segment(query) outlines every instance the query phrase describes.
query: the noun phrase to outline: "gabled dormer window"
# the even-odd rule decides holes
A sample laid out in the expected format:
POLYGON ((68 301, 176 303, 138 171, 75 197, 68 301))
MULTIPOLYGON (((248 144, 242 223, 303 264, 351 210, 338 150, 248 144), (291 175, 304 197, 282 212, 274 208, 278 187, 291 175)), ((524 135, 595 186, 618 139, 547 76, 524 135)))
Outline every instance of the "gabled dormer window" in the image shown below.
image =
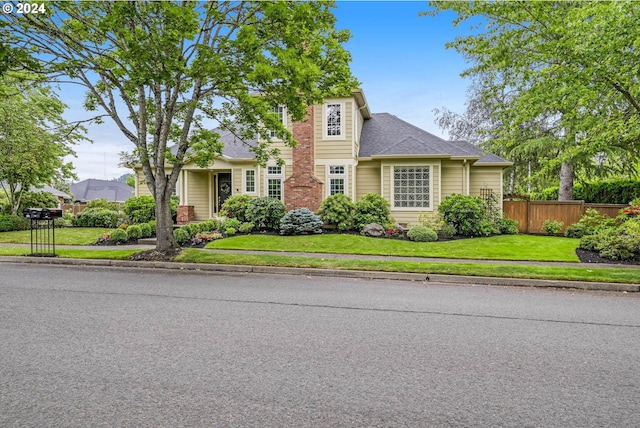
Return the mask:
MULTIPOLYGON (((285 107, 283 106, 277 106, 273 108, 273 111, 279 115, 280 121, 283 125, 284 126, 286 127, 286 120, 285 107)), ((274 130, 270 130, 269 133, 271 138, 277 138, 277 132, 274 130)))
POLYGON ((325 115, 324 120, 325 136, 330 138, 343 137, 344 133, 343 124, 344 126, 343 103, 326 103, 324 110, 325 115))

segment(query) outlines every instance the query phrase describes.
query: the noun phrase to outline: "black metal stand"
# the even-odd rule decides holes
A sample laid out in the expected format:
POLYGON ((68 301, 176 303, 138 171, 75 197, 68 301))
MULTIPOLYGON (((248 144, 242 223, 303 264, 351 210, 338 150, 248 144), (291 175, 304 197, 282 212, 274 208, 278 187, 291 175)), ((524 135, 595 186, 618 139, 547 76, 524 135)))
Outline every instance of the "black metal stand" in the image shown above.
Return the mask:
POLYGON ((56 257, 55 250, 55 226, 54 219, 62 217, 62 210, 53 208, 27 208, 23 210, 24 216, 30 219, 31 239, 31 256, 50 257, 56 257))
POLYGON ((43 220, 31 219, 31 256, 48 257, 56 257, 55 248, 55 225, 53 219, 47 220, 43 220))

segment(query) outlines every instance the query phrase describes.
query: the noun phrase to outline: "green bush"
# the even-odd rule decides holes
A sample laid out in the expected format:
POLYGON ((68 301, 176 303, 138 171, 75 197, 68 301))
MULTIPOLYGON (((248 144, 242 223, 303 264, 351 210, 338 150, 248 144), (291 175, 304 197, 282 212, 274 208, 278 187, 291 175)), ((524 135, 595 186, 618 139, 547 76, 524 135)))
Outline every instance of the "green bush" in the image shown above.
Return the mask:
POLYGON ((153 236, 153 232, 154 232, 149 223, 143 223, 139 225, 139 226, 141 230, 141 238, 149 238, 153 236))
POLYGON ((584 224, 578 222, 571 225, 566 228, 565 232, 565 236, 569 238, 577 238, 579 239, 583 237, 588 234, 588 227, 584 224))
POLYGON ((613 260, 627 260, 633 258, 636 252, 640 252, 640 237, 619 234, 609 237, 605 241, 601 247, 600 254, 603 257, 613 260))
POLYGON ((109 201, 103 198, 101 199, 97 199, 89 201, 86 206, 86 209, 93 208, 101 208, 114 211, 118 211, 120 210, 120 206, 117 202, 109 201))
POLYGON ((374 193, 369 193, 364 195, 362 199, 355 204, 353 216, 354 226, 357 230, 361 230, 365 226, 372 223, 376 223, 382 225, 386 225, 390 223, 390 216, 389 203, 379 195, 374 193))
POLYGON ((247 220, 255 224, 260 229, 278 229, 281 218, 285 215, 285 206, 279 199, 267 197, 262 197, 258 198, 252 199, 246 212, 247 220))
POLYGON ((26 208, 53 208, 58 207, 59 202, 58 199, 49 193, 43 192, 32 192, 24 192, 21 198, 18 213, 22 213, 22 210, 26 208))
POLYGON ((156 233, 156 221, 154 220, 152 220, 148 222, 148 223, 152 230, 152 234, 155 235, 156 233))
POLYGON ((249 207, 250 203, 253 198, 247 195, 235 195, 229 197, 223 204, 219 213, 231 219, 236 219, 242 222, 248 222, 247 214, 247 210, 249 207))
POLYGON ((102 208, 88 208, 79 213, 72 218, 71 222, 74 227, 93 227, 116 228, 126 221, 123 213, 102 208))
POLYGON ((182 227, 180 228, 176 229, 173 231, 174 239, 178 245, 183 245, 188 242, 191 238, 190 233, 182 227))
MULTIPOLYGON (((133 197, 128 199, 123 205, 122 208, 129 219, 131 224, 136 224, 145 223, 155 219, 155 201, 153 196, 146 195, 146 196, 133 197)), ((172 197, 170 202, 171 206, 171 215, 175 216, 177 212, 178 200, 176 197, 172 197)))
POLYGON ((183 229, 189 234, 189 238, 193 237, 197 234, 203 232, 207 232, 206 227, 207 226, 202 223, 190 223, 188 224, 183 226, 179 229, 183 229))
POLYGON ((498 218, 495 223, 495 226, 500 234, 519 234, 518 221, 510 219, 504 218, 498 218))
POLYGON ((110 239, 113 241, 117 243, 122 243, 127 242, 128 238, 127 232, 125 230, 121 229, 114 229, 110 234, 110 239))
POLYGON ((233 228, 237 230, 239 229, 242 223, 241 222, 241 221, 235 218, 228 218, 224 223, 225 230, 227 228, 233 228))
POLYGON ((242 223, 238 229, 240 233, 247 233, 251 232, 254 228, 255 226, 253 223, 249 222, 244 222, 246 223, 242 223))
POLYGON ((586 235, 591 235, 604 228, 610 228, 615 226, 615 220, 605 215, 599 213, 597 210, 589 208, 577 223, 570 225, 565 232, 565 236, 573 238, 581 238, 586 235))
POLYGON ((129 240, 139 239, 142 238, 142 230, 140 226, 138 225, 132 225, 128 227, 126 231, 129 240))
POLYGON ((26 230, 30 228, 30 220, 25 218, 22 216, 6 214, 0 214, 0 232, 26 230))
POLYGON ((547 235, 552 236, 557 236, 564 225, 564 223, 559 221, 545 220, 542 226, 542 228, 546 233, 547 235))
POLYGON ((438 210, 445 222, 452 225, 458 234, 465 236, 485 236, 493 234, 497 231, 494 227, 487 213, 487 208, 485 203, 480 197, 457 194, 453 194, 446 197, 439 206, 438 210))
MULTIPOLYGON (((577 183, 574 187, 574 200, 583 200, 587 203, 596 203, 625 204, 636 198, 640 198, 640 180, 620 179, 616 180, 602 181, 590 183, 577 183)), ((533 199, 550 200, 558 200, 558 187, 543 189, 541 193, 532 195, 533 199)))
POLYGON ((213 219, 209 219, 201 223, 201 228, 203 232, 211 232, 219 229, 219 223, 217 220, 213 219))
POLYGON ((323 220, 307 208, 302 208, 300 209, 292 210, 284 215, 280 222, 280 235, 291 235, 314 234, 322 233, 323 220))
POLYGON ((425 226, 416 226, 407 231, 407 236, 410 240, 418 242, 432 242, 437 241, 438 237, 435 231, 425 226))
POLYGON ((355 205, 349 197, 343 194, 336 194, 326 198, 322 203, 318 211, 318 214, 323 223, 329 225, 333 225, 339 231, 345 231, 353 228, 353 218, 355 207, 355 205))
POLYGON ((229 236, 232 236, 236 234, 237 230, 235 228, 231 227, 226 227, 225 230, 225 234, 229 236))

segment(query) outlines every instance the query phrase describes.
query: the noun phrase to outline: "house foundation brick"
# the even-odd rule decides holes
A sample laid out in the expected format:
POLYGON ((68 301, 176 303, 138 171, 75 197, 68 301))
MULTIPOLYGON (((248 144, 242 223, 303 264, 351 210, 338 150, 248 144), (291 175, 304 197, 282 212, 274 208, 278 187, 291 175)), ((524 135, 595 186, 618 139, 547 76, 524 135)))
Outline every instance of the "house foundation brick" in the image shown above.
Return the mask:
POLYGON ((293 174, 284 183, 284 202, 288 210, 303 208, 307 208, 312 211, 317 211, 322 201, 322 182, 314 176, 314 158, 315 154, 313 116, 313 106, 310 106, 307 111, 307 115, 304 121, 293 123, 292 128, 293 138, 297 141, 297 145, 293 150, 293 174))
POLYGON ((179 225, 184 225, 194 221, 195 217, 195 207, 192 205, 180 205, 177 209, 176 223, 179 225))

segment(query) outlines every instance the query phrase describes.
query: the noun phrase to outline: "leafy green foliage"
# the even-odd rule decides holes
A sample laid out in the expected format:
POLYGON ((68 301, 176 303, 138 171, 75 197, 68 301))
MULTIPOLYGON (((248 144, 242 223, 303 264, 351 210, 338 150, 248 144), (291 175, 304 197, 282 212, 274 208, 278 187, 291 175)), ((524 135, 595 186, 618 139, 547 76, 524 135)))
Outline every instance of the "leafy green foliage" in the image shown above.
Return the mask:
POLYGON ((110 237, 108 238, 117 243, 122 243, 126 242, 129 238, 126 231, 118 228, 110 232, 109 236, 110 237))
POLYGON ((229 197, 223 204, 220 210, 220 214, 225 216, 229 218, 238 219, 241 223, 247 221, 247 217, 246 212, 248 208, 250 203, 253 198, 247 195, 235 195, 229 197))
POLYGON ((578 222, 571 225, 565 230, 565 236, 573 238, 581 238, 586 235, 591 235, 602 229, 612 228, 615 227, 615 220, 605 215, 599 213, 597 210, 588 208, 578 222))
POLYGON ((418 242, 434 242, 438 240, 437 233, 433 230, 425 226, 414 226, 407 232, 407 236, 410 240, 418 242))
POLYGON ((230 227, 226 227, 225 230, 225 234, 229 236, 232 236, 236 234, 237 232, 236 228, 230 227))
POLYGON ((103 198, 102 199, 98 199, 92 200, 87 203, 86 208, 102 208, 110 210, 116 211, 120 210, 120 205, 116 202, 107 200, 103 198))
POLYGON ((545 220, 543 223, 542 228, 549 236, 557 236, 564 225, 564 223, 560 221, 545 220))
POLYGON ((504 218, 498 218, 495 223, 495 226, 500 234, 518 234, 519 232, 518 221, 510 219, 504 218))
POLYGON ((347 195, 341 194, 335 194, 324 199, 318 211, 318 215, 323 222, 328 225, 333 225, 337 230, 342 231, 350 230, 353 226, 353 216, 355 209, 355 205, 347 195))
POLYGON ((139 239, 143 237, 142 230, 140 226, 141 225, 130 225, 126 230, 128 239, 134 240, 135 239, 139 239))
POLYGON ((254 224, 260 229, 272 229, 276 230, 279 228, 280 220, 285 214, 286 209, 282 201, 278 199, 266 197, 260 197, 252 200, 247 211, 247 219, 254 224))
MULTIPOLYGON (((145 195, 147 196, 141 196, 129 198, 122 206, 122 208, 132 224, 136 224, 145 223, 155 219, 155 210, 156 206, 154 198, 151 196, 145 195)), ((178 201, 174 198, 172 198, 170 203, 171 215, 174 216, 177 212, 178 201)))
POLYGON ((390 214, 389 203, 379 195, 374 193, 365 194, 355 205, 355 208, 353 212, 353 219, 354 225, 357 230, 360 230, 368 224, 375 223, 382 225, 386 225, 390 223, 390 214))
POLYGON ((291 235, 314 234, 322 233, 323 222, 318 215, 315 214, 307 208, 302 208, 289 211, 284 215, 280 221, 280 235, 291 235))
POLYGON ((72 225, 75 227, 97 227, 114 228, 118 227, 125 222, 124 214, 118 211, 115 211, 102 208, 89 208, 82 211, 72 218, 72 225))
POLYGON ((228 228, 239 229, 241 225, 242 224, 240 220, 235 218, 228 218, 224 223, 224 228, 228 228))
POLYGON ((9 214, 0 214, 0 232, 16 231, 21 230, 26 230, 30 228, 30 221, 22 216, 15 215, 9 214))
POLYGON ((486 205, 480 197, 457 194, 453 194, 446 197, 441 203, 438 210, 445 222, 452 225, 458 234, 465 236, 487 236, 496 232, 488 218, 486 205))
POLYGON ((153 236, 154 231, 149 223, 143 223, 139 225, 141 232, 141 238, 149 238, 153 236))
MULTIPOLYGON (((618 180, 578 183, 574 185, 574 199, 579 200, 583 200, 588 203, 626 204, 635 198, 640 197, 640 180, 619 179, 618 180)), ((551 187, 543 190, 539 193, 532 195, 534 199, 547 200, 558 200, 558 187, 551 187)))
POLYGON ((173 235, 175 240, 177 244, 182 245, 183 245, 188 242, 191 238, 191 236, 189 232, 183 227, 176 229, 173 231, 173 235))
POLYGON ((238 229, 240 233, 250 233, 255 227, 255 225, 253 223, 249 222, 244 222, 246 223, 242 223, 238 229))

